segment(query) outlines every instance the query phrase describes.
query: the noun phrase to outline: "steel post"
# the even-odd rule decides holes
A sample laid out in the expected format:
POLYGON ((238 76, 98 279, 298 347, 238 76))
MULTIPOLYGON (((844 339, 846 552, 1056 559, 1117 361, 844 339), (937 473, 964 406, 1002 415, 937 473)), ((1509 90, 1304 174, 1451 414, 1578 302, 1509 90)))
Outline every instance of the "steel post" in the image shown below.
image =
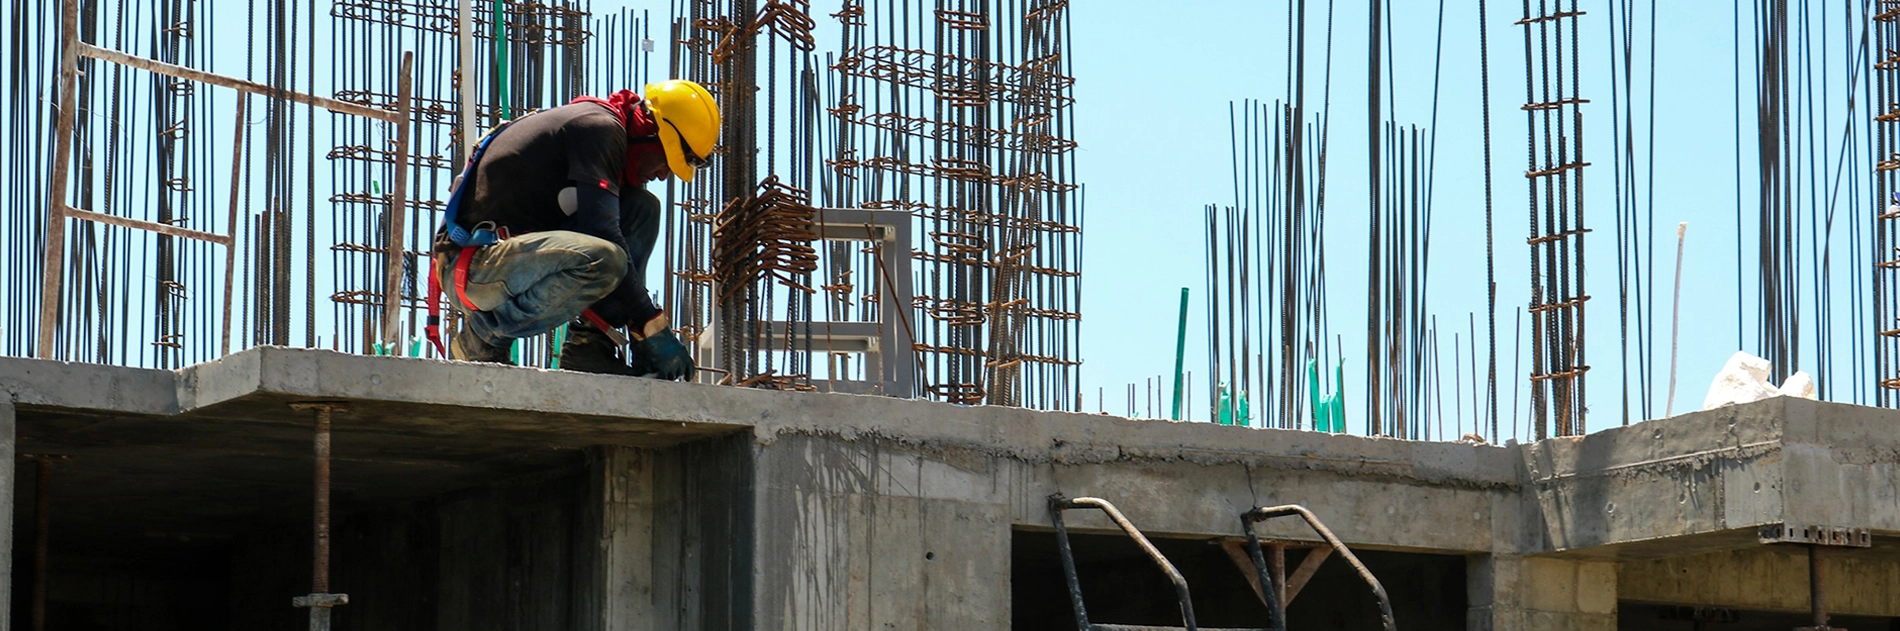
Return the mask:
POLYGON ((293 607, 310 609, 309 627, 310 631, 330 631, 330 609, 349 603, 347 594, 330 593, 329 576, 330 537, 331 427, 333 412, 348 411, 348 404, 337 402, 291 403, 293 410, 310 410, 316 412, 314 440, 314 489, 312 573, 312 593, 306 596, 293 598, 293 607))

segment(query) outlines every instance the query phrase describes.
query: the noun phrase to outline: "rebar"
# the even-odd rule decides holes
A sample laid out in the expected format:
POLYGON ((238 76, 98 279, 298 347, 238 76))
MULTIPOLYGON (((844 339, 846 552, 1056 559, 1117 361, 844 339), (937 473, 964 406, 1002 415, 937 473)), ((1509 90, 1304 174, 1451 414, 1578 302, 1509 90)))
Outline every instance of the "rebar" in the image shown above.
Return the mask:
POLYGON ((1585 434, 1586 400, 1583 375, 1590 369, 1585 361, 1584 322, 1584 237, 1590 230, 1584 227, 1583 168, 1590 164, 1583 160, 1583 120, 1578 63, 1581 12, 1573 0, 1565 11, 1562 0, 1537 0, 1534 13, 1531 0, 1525 0, 1523 17, 1525 62, 1527 67, 1525 111, 1529 127, 1527 180, 1530 227, 1531 279, 1532 364, 1530 378, 1536 438, 1585 434))

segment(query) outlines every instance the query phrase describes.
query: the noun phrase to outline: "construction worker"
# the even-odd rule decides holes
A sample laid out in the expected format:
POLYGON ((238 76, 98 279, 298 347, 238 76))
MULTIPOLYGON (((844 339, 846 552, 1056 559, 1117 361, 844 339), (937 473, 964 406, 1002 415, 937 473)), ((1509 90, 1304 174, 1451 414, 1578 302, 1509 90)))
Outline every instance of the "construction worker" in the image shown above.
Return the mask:
MULTIPOLYGON (((717 143, 721 117, 711 93, 694 81, 674 80, 646 86, 644 98, 624 89, 605 99, 587 97, 503 124, 483 139, 455 186, 443 226, 435 238, 432 293, 447 293, 447 302, 462 315, 463 326, 449 343, 448 354, 457 360, 508 363, 512 342, 573 322, 559 353, 561 369, 690 381, 696 369, 687 349, 671 329, 669 316, 652 302, 645 285, 647 265, 659 232, 661 203, 643 184, 673 176, 689 182, 717 143), (616 330, 624 326, 631 341, 623 354, 616 330)), ((431 297, 431 338, 438 341, 435 299, 431 297)))

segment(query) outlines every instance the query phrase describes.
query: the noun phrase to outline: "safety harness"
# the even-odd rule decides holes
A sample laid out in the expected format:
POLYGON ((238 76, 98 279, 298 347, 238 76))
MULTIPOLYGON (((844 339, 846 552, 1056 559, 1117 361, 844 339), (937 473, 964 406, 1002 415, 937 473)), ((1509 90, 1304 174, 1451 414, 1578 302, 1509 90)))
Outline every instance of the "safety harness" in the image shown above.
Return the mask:
MULTIPOLYGON (((445 236, 460 249, 455 255, 452 282, 455 296, 461 306, 468 312, 481 311, 465 295, 470 262, 476 249, 492 245, 512 236, 507 229, 484 221, 471 231, 458 222, 459 211, 474 187, 469 182, 490 143, 514 121, 503 121, 482 138, 471 154, 461 174, 453 181, 443 220, 445 236)), ((432 261, 430 266, 425 333, 439 356, 449 357, 440 328, 441 296, 443 292, 439 269, 432 261)), ((627 339, 589 307, 583 310, 581 317, 601 331, 618 346, 628 344, 627 339)), ((572 102, 592 102, 608 110, 626 130, 627 120, 616 102, 583 95, 572 102)), ((615 94, 616 100, 625 99, 621 94, 615 94)))
MULTIPOLYGON (((444 231, 451 242, 461 248, 455 255, 453 277, 453 285, 457 299, 467 311, 479 311, 466 295, 468 268, 474 249, 498 243, 504 236, 506 231, 486 222, 471 232, 457 221, 460 209, 473 186, 467 184, 474 174, 476 167, 492 140, 514 121, 504 121, 483 137, 471 154, 462 172, 452 183, 444 217, 444 231)), ((429 341, 439 355, 448 356, 440 329, 441 296, 443 292, 439 268, 431 261, 427 301, 428 313, 425 329, 429 341)))

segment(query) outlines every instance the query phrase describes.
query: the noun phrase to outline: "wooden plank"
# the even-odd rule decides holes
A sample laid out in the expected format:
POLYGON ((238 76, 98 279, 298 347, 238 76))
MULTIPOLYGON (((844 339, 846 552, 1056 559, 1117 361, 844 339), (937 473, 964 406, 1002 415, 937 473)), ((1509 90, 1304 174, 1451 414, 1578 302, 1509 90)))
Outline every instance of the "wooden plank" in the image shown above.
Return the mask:
POLYGON ((1290 605, 1305 585, 1312 577, 1322 563, 1332 554, 1333 550, 1330 546, 1314 547, 1295 571, 1285 582, 1285 603, 1290 605))
POLYGON ((392 347, 400 345, 400 306, 401 282, 406 256, 404 241, 406 236, 405 221, 408 210, 406 206, 409 148, 410 140, 410 119, 413 61, 413 52, 405 52, 399 69, 397 106, 398 116, 392 121, 396 127, 393 170, 388 221, 384 281, 383 341, 392 347))
MULTIPOLYGON (((1281 586, 1283 608, 1291 604, 1322 563, 1332 554, 1332 548, 1323 544, 1312 547, 1299 566, 1290 576, 1285 574, 1285 560, 1284 553, 1289 544, 1277 542, 1264 542, 1269 549, 1264 551, 1268 558, 1269 570, 1281 586)), ((1223 549, 1241 572, 1260 601, 1265 604, 1265 595, 1256 569, 1241 540, 1227 539, 1220 542, 1223 549)), ((1296 542, 1292 547, 1308 547, 1296 542)))
POLYGON ((1285 556, 1286 544, 1279 542, 1272 542, 1267 544, 1265 552, 1266 561, 1271 578, 1276 587, 1277 595, 1283 609, 1290 601, 1287 591, 1287 584, 1285 556))
POLYGON ((72 146, 72 136, 76 122, 76 85, 79 38, 79 0, 62 0, 61 52, 54 153, 48 191, 48 221, 43 263, 37 357, 44 359, 52 359, 57 333, 65 256, 65 197, 72 146))
MULTIPOLYGON (((247 126, 246 104, 249 96, 240 94, 236 98, 234 143, 232 173, 226 229, 235 235, 237 227, 241 169, 243 162, 244 133, 247 126)), ((220 357, 230 354, 233 314, 234 273, 236 266, 236 254, 234 245, 227 244, 225 261, 221 323, 220 357)))
POLYGON ((227 246, 231 246, 232 240, 230 236, 194 230, 163 224, 67 207, 63 213, 66 217, 130 228, 179 237, 200 240, 227 246))
POLYGON ((77 42, 77 53, 84 56, 167 75, 323 108, 335 112, 360 116, 393 123, 402 122, 398 112, 296 92, 237 78, 162 62, 84 43, 77 42))
POLYGON ((1266 603, 1266 596, 1257 571, 1242 542, 1230 539, 1226 539, 1219 542, 1222 548, 1239 569, 1262 604, 1266 603))

